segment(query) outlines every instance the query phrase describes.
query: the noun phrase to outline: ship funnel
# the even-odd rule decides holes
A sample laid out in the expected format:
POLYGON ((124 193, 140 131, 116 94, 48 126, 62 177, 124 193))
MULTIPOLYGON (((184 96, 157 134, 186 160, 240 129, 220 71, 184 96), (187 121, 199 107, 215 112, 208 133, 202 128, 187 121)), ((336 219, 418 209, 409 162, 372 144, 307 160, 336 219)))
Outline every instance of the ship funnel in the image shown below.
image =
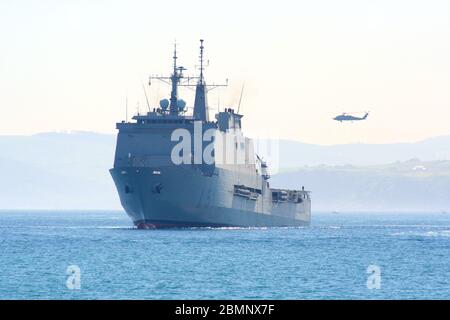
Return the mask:
POLYGON ((194 110, 193 114, 196 119, 203 121, 209 121, 209 118, 207 110, 207 98, 206 87, 204 83, 198 83, 196 87, 195 101, 194 106, 194 110))

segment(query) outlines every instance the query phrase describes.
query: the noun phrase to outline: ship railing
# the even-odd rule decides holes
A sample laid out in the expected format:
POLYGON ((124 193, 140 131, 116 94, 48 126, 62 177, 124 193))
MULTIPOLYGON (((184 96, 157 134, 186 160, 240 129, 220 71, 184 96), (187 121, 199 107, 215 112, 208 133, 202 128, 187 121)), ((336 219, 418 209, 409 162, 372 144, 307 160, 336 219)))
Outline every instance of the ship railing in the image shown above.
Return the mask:
POLYGON ((248 187, 244 185, 234 185, 234 189, 233 194, 236 196, 242 197, 251 200, 257 200, 262 191, 259 189, 248 187))
POLYGON ((271 189, 272 195, 272 201, 275 202, 283 202, 302 203, 306 200, 310 200, 310 191, 300 190, 276 189, 271 189))

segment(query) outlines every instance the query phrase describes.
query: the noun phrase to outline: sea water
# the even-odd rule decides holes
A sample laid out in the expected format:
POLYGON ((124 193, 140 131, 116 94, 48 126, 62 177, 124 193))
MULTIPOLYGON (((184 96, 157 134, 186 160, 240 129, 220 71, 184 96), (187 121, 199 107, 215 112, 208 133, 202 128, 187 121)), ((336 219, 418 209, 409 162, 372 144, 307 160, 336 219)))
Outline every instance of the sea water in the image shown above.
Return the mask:
POLYGON ((312 226, 299 228, 204 228, 161 230, 136 230, 125 213, 117 211, 0 211, 0 299, 450 299, 450 213, 313 213, 312 226))

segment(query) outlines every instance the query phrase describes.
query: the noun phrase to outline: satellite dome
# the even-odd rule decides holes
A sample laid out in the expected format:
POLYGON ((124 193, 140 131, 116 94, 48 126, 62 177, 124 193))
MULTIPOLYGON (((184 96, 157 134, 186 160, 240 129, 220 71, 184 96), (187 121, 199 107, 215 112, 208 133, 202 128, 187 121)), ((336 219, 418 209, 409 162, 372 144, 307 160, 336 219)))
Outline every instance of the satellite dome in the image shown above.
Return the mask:
POLYGON ((186 102, 184 100, 180 99, 177 102, 177 106, 179 110, 179 111, 183 111, 186 105, 186 102))
POLYGON ((169 105, 169 100, 165 99, 161 99, 163 100, 160 100, 160 106, 162 110, 167 110, 167 109, 169 105))

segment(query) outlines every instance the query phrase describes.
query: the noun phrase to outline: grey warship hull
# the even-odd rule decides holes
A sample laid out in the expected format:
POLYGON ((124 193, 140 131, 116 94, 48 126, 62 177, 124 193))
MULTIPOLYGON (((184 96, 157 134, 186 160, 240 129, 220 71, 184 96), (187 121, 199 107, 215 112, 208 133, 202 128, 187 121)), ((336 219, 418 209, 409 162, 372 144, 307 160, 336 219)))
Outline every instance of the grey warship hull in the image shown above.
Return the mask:
POLYGON ((137 227, 142 229, 188 227, 293 227, 310 225, 310 204, 307 200, 299 204, 287 202, 271 203, 264 203, 264 200, 252 200, 235 196, 233 190, 233 174, 225 170, 218 170, 217 174, 207 178, 194 168, 188 166, 183 168, 168 168, 157 175, 153 174, 157 168, 132 167, 115 168, 110 170, 118 191, 122 205, 129 216, 137 227), (159 185, 163 188, 159 194, 151 186, 159 185))

